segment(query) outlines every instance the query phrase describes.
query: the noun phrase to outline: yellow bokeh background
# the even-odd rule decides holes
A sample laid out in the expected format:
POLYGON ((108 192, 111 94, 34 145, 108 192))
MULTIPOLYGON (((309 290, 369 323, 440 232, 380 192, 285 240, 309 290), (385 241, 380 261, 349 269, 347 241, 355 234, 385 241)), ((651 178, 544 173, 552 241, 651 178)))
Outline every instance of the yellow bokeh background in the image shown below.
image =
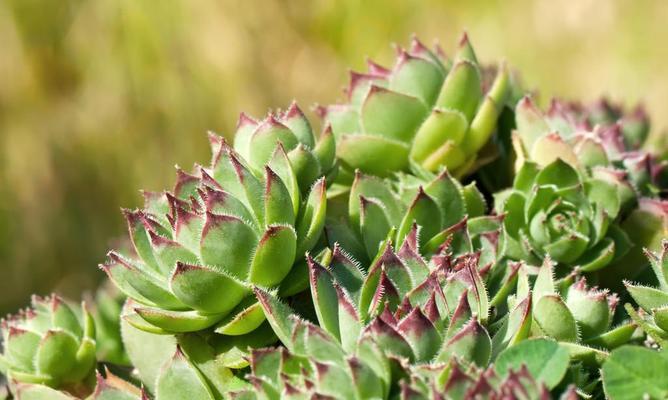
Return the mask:
POLYGON ((171 186, 175 163, 188 168, 195 162, 208 162, 207 129, 230 136, 240 110, 261 117, 271 107, 284 107, 295 98, 303 107, 339 100, 350 68, 362 68, 366 55, 390 65, 393 55, 391 43, 406 44, 413 32, 428 43, 437 38, 447 52, 452 50, 461 31, 468 30, 480 59, 488 63, 504 59, 521 72, 527 88, 538 88, 543 103, 554 95, 591 102, 602 94, 627 104, 643 101, 651 113, 655 140, 668 125, 668 77, 665 70, 668 62, 668 1, 597 0, 409 1, 390 0, 342 1, 125 0, 5 0, 0 3, 0 274, 0 311, 8 311, 27 302, 29 294, 55 290, 76 298, 82 290, 92 288, 104 275, 95 268, 125 229, 119 208, 140 206, 139 188, 157 190, 171 186))

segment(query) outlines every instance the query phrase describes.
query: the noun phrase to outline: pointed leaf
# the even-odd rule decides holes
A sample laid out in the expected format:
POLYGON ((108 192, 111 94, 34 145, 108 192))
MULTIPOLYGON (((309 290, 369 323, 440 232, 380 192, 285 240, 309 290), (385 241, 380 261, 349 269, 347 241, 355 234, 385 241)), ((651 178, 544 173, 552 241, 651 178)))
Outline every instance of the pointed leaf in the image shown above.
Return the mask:
POLYGON ((260 240, 255 251, 251 265, 249 275, 249 279, 252 283, 268 287, 278 285, 281 281, 289 272, 295 260, 297 243, 297 238, 296 233, 291 226, 277 225, 270 225, 260 240))

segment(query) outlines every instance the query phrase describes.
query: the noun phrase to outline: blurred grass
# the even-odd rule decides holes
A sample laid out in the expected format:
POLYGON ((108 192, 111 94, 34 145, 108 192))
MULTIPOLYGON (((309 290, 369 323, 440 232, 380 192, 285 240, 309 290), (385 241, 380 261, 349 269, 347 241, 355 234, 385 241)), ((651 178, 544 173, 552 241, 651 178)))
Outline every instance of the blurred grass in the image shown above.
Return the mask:
POLYGON ((229 136, 241 110, 260 116, 270 107, 284 107, 294 98, 305 106, 336 101, 346 80, 348 67, 361 68, 367 55, 389 64, 392 58, 391 42, 406 43, 413 31, 426 41, 438 38, 446 50, 452 49, 459 33, 467 28, 482 59, 490 62, 504 57, 522 72, 528 87, 540 87, 543 100, 555 95, 592 100, 603 94, 631 104, 643 99, 652 114, 656 134, 668 126, 664 105, 668 103, 667 48, 662 39, 668 36, 668 2, 653 1, 537 0, 404 2, 399 0, 335 1, 91 0, 6 0, 0 3, 0 286, 0 312, 7 312, 26 302, 29 294, 56 290, 75 297, 104 277, 95 267, 111 244, 110 239, 125 234, 119 206, 134 207, 140 204, 139 188, 158 190, 172 185, 174 163, 189 167, 194 161, 205 162, 209 157, 205 131, 210 129, 229 136))

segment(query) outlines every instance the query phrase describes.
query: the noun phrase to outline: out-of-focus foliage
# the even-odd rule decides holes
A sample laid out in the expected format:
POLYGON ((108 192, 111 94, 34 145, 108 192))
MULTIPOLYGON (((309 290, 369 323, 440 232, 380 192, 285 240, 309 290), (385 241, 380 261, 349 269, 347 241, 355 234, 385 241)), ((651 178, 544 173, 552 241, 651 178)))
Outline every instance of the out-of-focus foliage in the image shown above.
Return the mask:
POLYGON ((522 70, 527 87, 542 87, 542 101, 554 95, 593 100, 603 93, 629 104, 644 99, 654 120, 653 137, 667 125, 668 81, 664 73, 668 50, 661 41, 668 33, 668 2, 570 0, 566 3, 547 0, 469 1, 304 1, 68 0, 7 0, 0 2, 0 264, 0 311, 4 312, 26 302, 29 292, 46 293, 52 289, 71 294, 92 286, 104 275, 94 270, 110 238, 123 233, 123 221, 116 205, 137 206, 141 199, 134 188, 160 189, 172 180, 174 159, 185 166, 207 155, 206 129, 230 136, 240 109, 260 115, 271 105, 288 104, 294 98, 302 104, 335 102, 340 96, 347 66, 359 68, 365 54, 387 63, 393 58, 387 41, 406 43, 411 33, 449 43, 465 28, 491 61, 506 56, 510 64, 522 70))

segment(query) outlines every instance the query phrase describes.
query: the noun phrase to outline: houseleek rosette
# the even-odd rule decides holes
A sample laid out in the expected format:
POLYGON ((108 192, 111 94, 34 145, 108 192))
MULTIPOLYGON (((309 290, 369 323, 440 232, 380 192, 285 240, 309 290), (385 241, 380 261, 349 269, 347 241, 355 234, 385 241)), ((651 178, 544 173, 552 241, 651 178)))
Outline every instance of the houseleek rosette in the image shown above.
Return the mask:
MULTIPOLYGON (((386 179, 356 171, 351 186, 342 192, 330 191, 329 196, 330 205, 326 226, 326 237, 331 247, 338 243, 359 260, 370 261, 376 256, 381 243, 389 237, 400 247, 414 225, 419 227, 419 244, 425 254, 433 254, 448 240, 454 240, 455 251, 461 253, 481 248, 484 235, 497 233, 502 219, 497 216, 485 216, 487 205, 474 183, 464 186, 449 174, 447 170, 443 170, 438 175, 425 172, 421 178, 408 174, 400 175, 392 179, 386 179)), ((485 256, 495 257, 496 245, 486 249, 485 256)))
POLYGON ((280 142, 285 150, 299 185, 304 194, 317 179, 323 176, 327 177, 327 181, 332 181, 336 173, 336 162, 335 157, 336 147, 331 129, 326 127, 317 140, 310 123, 296 103, 294 101, 285 112, 270 113, 265 119, 259 122, 245 114, 241 113, 234 137, 234 148, 250 165, 256 171, 262 171, 274 151, 276 143, 280 142))
MULTIPOLYGON (((580 171, 582 175, 613 184, 617 189, 620 201, 619 225, 633 243, 628 250, 622 251, 599 278, 601 284, 614 289, 621 289, 621 280, 636 278, 648 266, 643 248, 659 252, 661 239, 668 233, 667 215, 668 205, 658 197, 668 188, 668 163, 659 160, 656 155, 642 148, 649 131, 649 121, 641 107, 630 112, 624 112, 622 108, 604 101, 599 102, 590 107, 584 107, 555 100, 546 114, 537 108, 530 97, 519 102, 516 110, 517 130, 515 145, 519 164, 526 158, 544 166, 558 156, 580 171)), ((624 240, 618 240, 617 244, 625 244, 624 240)), ((624 237, 616 235, 620 239, 624 237)))
POLYGON ((211 134, 213 160, 210 168, 199 167, 194 176, 180 170, 173 193, 146 193, 146 209, 125 212, 137 259, 111 251, 108 263, 101 266, 115 284, 136 303, 135 313, 124 316, 135 327, 156 333, 196 331, 216 325, 217 332, 230 335, 241 335, 254 331, 264 320, 264 316, 253 295, 251 285, 276 288, 291 274, 292 268, 316 242, 323 227, 326 207, 324 177, 316 181, 305 198, 301 198, 302 189, 287 154, 280 142, 271 141, 256 145, 254 151, 262 154, 263 168, 259 167, 256 153, 250 165, 220 137, 211 134))
POLYGON ((518 160, 528 159, 544 165, 559 157, 591 175, 614 182, 619 188, 623 202, 623 209, 629 209, 635 201, 636 193, 646 196, 652 196, 666 189, 666 163, 659 161, 655 155, 641 148, 647 138, 650 124, 641 108, 627 115, 620 109, 605 102, 599 102, 594 107, 588 108, 555 100, 545 114, 535 105, 530 97, 525 97, 516 107, 517 134, 515 136, 515 149, 519 156, 518 160))
POLYGON ((547 255, 563 266, 570 268, 578 267, 580 271, 591 272, 603 268, 627 251, 630 245, 629 238, 614 224, 621 205, 618 189, 615 185, 601 179, 584 177, 567 162, 559 158, 542 168, 532 162, 526 161, 517 173, 513 187, 497 194, 495 199, 497 212, 504 215, 504 227, 506 243, 506 256, 512 259, 526 261, 537 266, 547 255))
POLYGON ((396 171, 407 170, 412 162, 432 172, 446 166, 455 176, 463 175, 475 167, 477 154, 488 141, 495 130, 497 120, 509 92, 509 75, 504 65, 500 67, 492 83, 483 79, 478 61, 466 35, 464 35, 454 60, 445 59, 440 51, 432 52, 415 38, 408 50, 399 49, 399 57, 391 70, 370 62, 368 73, 352 73, 350 84, 347 90, 348 102, 319 108, 326 125, 330 125, 337 140, 337 152, 343 167, 350 173, 356 169, 379 176, 387 176, 396 171))
POLYGON ((80 313, 58 296, 53 295, 47 298, 33 297, 31 307, 1 321, 0 328, 2 332, 3 352, 0 356, 0 370, 12 383, 51 387, 55 389, 66 391, 74 395, 85 396, 91 392, 94 385, 94 373, 96 362, 95 325, 84 304, 80 313))

